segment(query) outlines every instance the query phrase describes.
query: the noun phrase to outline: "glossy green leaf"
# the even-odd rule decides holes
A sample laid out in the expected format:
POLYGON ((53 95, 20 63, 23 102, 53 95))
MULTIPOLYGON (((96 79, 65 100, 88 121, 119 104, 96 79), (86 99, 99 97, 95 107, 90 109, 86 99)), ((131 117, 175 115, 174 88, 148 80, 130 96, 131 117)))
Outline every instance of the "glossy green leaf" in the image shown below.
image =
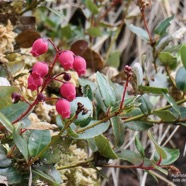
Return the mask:
POLYGON ((115 51, 109 55, 108 61, 108 65, 113 67, 118 68, 120 64, 120 58, 121 52, 119 51, 115 51))
POLYGON ((71 109, 71 113, 74 114, 75 114, 75 111, 76 113, 78 107, 78 103, 80 103, 85 107, 83 108, 87 109, 87 113, 85 114, 82 113, 84 112, 80 112, 78 115, 77 119, 73 121, 76 125, 76 123, 78 124, 82 121, 87 119, 87 118, 93 114, 93 108, 92 103, 89 99, 88 97, 76 97, 71 103, 70 101, 71 109))
POLYGON ((165 150, 159 145, 153 137, 150 131, 148 131, 148 135, 152 142, 154 143, 156 151, 157 152, 159 156, 161 156, 162 159, 166 159, 167 158, 167 154, 165 150))
POLYGON ((7 107, 7 106, 12 104, 12 98, 11 96, 13 92, 19 92, 19 89, 17 87, 9 86, 0 86, 0 109, 1 109, 5 107, 7 107))
POLYGON ((0 110, 0 112, 2 112, 11 122, 18 118, 22 114, 28 109, 29 105, 24 102, 18 102, 20 103, 12 104, 0 110))
POLYGON ((33 172, 33 173, 37 175, 42 179, 46 180, 49 183, 54 186, 61 186, 59 185, 63 182, 62 181, 61 177, 59 173, 54 167, 55 166, 49 165, 43 165, 45 166, 35 167, 35 169, 31 171, 33 172))
POLYGON ((139 139, 139 137, 140 136, 136 135, 135 140, 135 145, 138 151, 141 155, 143 157, 145 157, 145 151, 139 139))
POLYGON ((99 150, 100 154, 107 158, 116 159, 117 159, 117 156, 114 151, 113 151, 108 139, 102 135, 98 135, 100 136, 96 136, 95 139, 96 146, 98 147, 98 152, 99 150))
POLYGON ((182 124, 180 125, 186 126, 186 121, 185 123, 186 119, 186 107, 181 107, 183 106, 179 107, 180 113, 182 114, 179 115, 175 110, 171 108, 170 111, 178 118, 180 118, 178 119, 183 121, 181 122, 182 121, 178 122, 176 123, 178 124, 182 124))
POLYGON ((145 93, 160 94, 162 94, 162 89, 164 92, 168 92, 169 91, 165 88, 163 88, 148 86, 139 86, 139 90, 145 93))
POLYGON ((82 88, 83 92, 83 94, 86 98, 87 97, 92 101, 94 99, 92 90, 90 86, 91 85, 86 85, 82 88))
POLYGON ((135 26, 132 24, 130 24, 126 23, 126 24, 130 31, 137 35, 138 36, 142 39, 146 41, 150 40, 149 39, 148 33, 146 32, 147 31, 139 27, 135 26))
POLYGON ((29 135, 28 144, 28 148, 29 154, 31 157, 35 157, 36 156, 49 144, 51 140, 50 131, 48 130, 32 130, 30 137, 29 135))
MULTIPOLYGON (((162 149, 166 152, 167 156, 167 158, 162 160, 161 163, 161 165, 168 165, 172 164, 179 158, 180 154, 180 150, 178 149, 170 149, 166 147, 162 147, 162 149)), ((159 156, 156 152, 155 155, 154 160, 157 161, 161 158, 159 156)))
POLYGON ((146 166, 152 166, 155 164, 152 161, 146 158, 144 158, 139 154, 135 152, 128 150, 123 150, 119 152, 117 152, 118 157, 123 160, 125 160, 135 165, 141 165, 143 162, 144 164, 142 165, 146 166))
POLYGON ((163 110, 159 111, 155 111, 152 113, 159 117, 162 121, 171 122, 176 120, 177 118, 173 113, 168 110, 163 110))
POLYGON ((91 27, 87 29, 87 33, 92 37, 98 37, 102 35, 102 33, 99 27, 91 27))
POLYGON ((91 0, 86 0, 85 3, 86 7, 93 13, 91 14, 97 14, 99 12, 98 8, 95 3, 91 0))
POLYGON ((139 105, 140 103, 139 107, 141 110, 143 114, 148 114, 152 112, 150 111, 154 108, 153 107, 149 99, 149 96, 145 94, 140 97, 138 99, 139 105))
POLYGON ((174 99, 167 93, 163 92, 164 97, 166 98, 169 103, 178 114, 180 115, 180 111, 178 106, 174 99))
MULTIPOLYGON (((82 133, 78 133, 78 139, 87 139, 92 138, 99 135, 103 133, 107 130, 109 126, 109 122, 105 122, 103 123, 102 123, 96 126, 90 128, 86 130, 82 133)), ((80 130, 91 126, 97 122, 99 121, 97 120, 92 120, 86 127, 82 128, 80 128, 80 130)))
POLYGON ((186 44, 184 44, 181 48, 181 57, 182 63, 185 69, 186 69, 186 44))
POLYGON ((185 77, 186 77, 186 70, 183 66, 181 67, 180 67, 176 74, 176 78, 175 79, 176 83, 176 87, 180 90, 184 92, 186 92, 186 78, 182 78, 185 77))
POLYGON ((120 147, 124 142, 124 125, 120 118, 121 117, 116 116, 111 118, 111 123, 113 131, 114 137, 114 143, 116 147, 120 147))
POLYGON ((170 21, 173 20, 174 16, 170 16, 172 17, 169 17, 159 23, 155 29, 154 28, 154 33, 159 35, 162 36, 166 34, 166 31, 167 29, 170 25, 170 21))
POLYGON ((99 91, 102 97, 103 101, 105 105, 105 106, 109 107, 115 104, 116 100, 116 99, 113 88, 110 85, 108 81, 105 76, 98 72, 96 74, 96 79, 98 86, 99 91))
POLYGON ((4 168, 9 166, 12 162, 12 159, 8 158, 7 155, 7 151, 0 143, 0 168, 4 168))
POLYGON ((28 160, 28 156, 29 158, 27 143, 25 139, 24 140, 20 134, 20 129, 18 126, 13 132, 13 138, 14 142, 21 153, 24 157, 27 162, 28 160))
POLYGON ((125 127, 131 129, 132 130, 139 131, 143 131, 148 129, 154 126, 152 125, 154 124, 143 121, 131 121, 133 122, 129 122, 125 123, 125 127))
POLYGON ((5 176, 7 178, 9 186, 10 185, 15 185, 15 184, 17 185, 21 183, 22 181, 22 177, 19 171, 17 170, 13 167, 7 167, 9 168, 0 169, 0 174, 1 176, 5 176))
POLYGON ((0 112, 0 122, 8 131, 12 133, 14 129, 14 127, 7 117, 3 114, 0 112))
POLYGON ((174 69, 176 66, 177 62, 177 58, 170 53, 168 52, 160 52, 158 56, 159 59, 162 64, 166 66, 170 67, 170 69, 174 69))

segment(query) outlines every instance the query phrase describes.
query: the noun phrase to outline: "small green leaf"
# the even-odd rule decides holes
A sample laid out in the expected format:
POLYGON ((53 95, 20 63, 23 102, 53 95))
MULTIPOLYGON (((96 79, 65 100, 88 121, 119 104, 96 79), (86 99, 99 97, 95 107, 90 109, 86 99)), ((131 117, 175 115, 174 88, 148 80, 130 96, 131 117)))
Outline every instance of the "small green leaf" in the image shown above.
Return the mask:
POLYGON ((51 140, 50 131, 48 130, 33 130, 30 135, 28 141, 28 148, 29 154, 31 157, 35 157, 36 156, 49 144, 51 140))
POLYGON ((160 61, 163 65, 171 67, 170 68, 170 69, 174 69, 176 66, 177 62, 177 58, 170 53, 168 52, 160 52, 158 56, 160 61))
POLYGON ((85 4, 88 9, 93 13, 91 14, 97 14, 99 12, 98 8, 95 3, 91 0, 86 0, 85 4))
POLYGON ((113 67, 118 68, 120 64, 120 58, 121 52, 119 51, 113 51, 115 52, 111 53, 108 59, 108 65, 113 67))
POLYGON ((159 35, 162 36, 166 34, 166 31, 167 29, 170 25, 170 21, 173 20, 174 16, 170 16, 172 17, 169 17, 159 23, 155 29, 154 28, 154 33, 159 35))
POLYGON ((95 142, 98 148, 98 150, 100 153, 102 155, 107 158, 116 159, 117 157, 117 156, 114 151, 113 151, 111 147, 108 139, 102 135, 97 136, 95 138, 95 142))
POLYGON ((152 112, 150 111, 154 108, 153 107, 149 99, 149 96, 146 94, 145 94, 140 97, 138 99, 139 105, 140 103, 139 107, 141 110, 143 114, 148 114, 152 112))
POLYGON ((186 44, 184 44, 181 48, 181 57, 182 63, 185 69, 186 69, 186 44))
POLYGON ((103 99, 103 101, 106 107, 109 107, 115 104, 116 100, 116 99, 113 88, 110 85, 108 81, 105 76, 98 72, 96 74, 96 78, 99 90, 100 93, 103 99))
POLYGON ((176 120, 177 118, 173 113, 168 110, 163 110, 159 111, 154 111, 153 114, 157 115, 162 121, 171 122, 176 120))
POLYGON ((160 94, 162 94, 162 89, 164 92, 168 92, 169 91, 165 88, 163 88, 148 86, 139 86, 139 90, 145 93, 160 94))
POLYGON ((14 127, 7 117, 5 116, 3 116, 5 115, 0 112, 0 122, 8 131, 12 133, 14 129, 14 127))
POLYGON ((18 118, 22 114, 26 111, 29 106, 27 103, 23 102, 18 102, 20 103, 12 104, 0 110, 0 112, 2 112, 11 122, 18 118))
POLYGON ((147 32, 145 32, 147 31, 139 27, 135 26, 132 24, 130 24, 126 23, 126 24, 130 31, 134 33, 142 39, 146 41, 149 41, 149 37, 147 32))
MULTIPOLYGON (((109 122, 106 122, 102 123, 96 126, 90 128, 86 130, 82 133, 78 133, 78 139, 87 139, 92 138, 101 134, 107 130, 109 126, 109 122)), ((97 122, 99 121, 97 120, 92 120, 87 126, 83 128, 79 128, 80 130, 91 126, 97 122)))
POLYGON ((116 116, 114 117, 112 117, 111 120, 111 124, 113 129, 114 139, 115 146, 120 147, 124 142, 124 125, 120 118, 121 117, 116 116))
POLYGON ((139 139, 139 137, 140 136, 136 135, 135 140, 135 145, 138 151, 141 155, 143 157, 145 157, 145 151, 139 139))
POLYGON ((144 158, 139 154, 135 152, 128 150, 121 150, 123 151, 117 152, 118 157, 123 160, 125 160, 135 165, 141 165, 143 163, 144 166, 154 166, 154 163, 150 160, 146 158, 144 158))
POLYGON ((102 35, 102 33, 99 27, 91 27, 87 29, 87 33, 92 37, 98 37, 102 35))
POLYGON ((178 114, 180 115, 180 111, 178 106, 174 99, 167 93, 166 94, 163 90, 163 94, 165 98, 166 98, 169 103, 178 114))
POLYGON ((165 150, 156 142, 152 135, 150 131, 148 131, 148 135, 152 142, 154 143, 156 151, 158 154, 162 159, 166 159, 167 158, 167 154, 165 150))
POLYGON ((7 152, 5 148, 0 144, 0 168, 4 168, 9 166, 12 162, 12 159, 8 158, 7 156, 7 152))
POLYGON ((92 101, 94 99, 92 90, 90 86, 91 85, 85 85, 83 88, 83 93, 85 97, 87 97, 92 101))
MULTIPOLYGON (((166 152, 167 156, 167 158, 162 160, 161 163, 161 165, 168 165, 172 164, 179 158, 180 154, 180 150, 178 149, 170 149, 166 147, 162 147, 162 149, 166 152)), ((159 161, 160 158, 158 154, 156 152, 155 155, 154 159, 155 161, 159 161)))
POLYGON ((22 136, 20 134, 20 128, 18 127, 14 129, 13 134, 13 138, 14 142, 19 150, 22 154, 24 157, 27 162, 28 160, 28 155, 29 157, 28 153, 28 149, 26 140, 22 138, 22 136))
POLYGON ((186 92, 186 78, 182 78, 185 77, 186 77, 186 70, 183 66, 181 67, 180 67, 176 74, 176 78, 175 79, 176 83, 176 87, 180 90, 184 92, 186 92))
POLYGON ((132 130, 139 131, 143 131, 148 129, 154 126, 152 125, 154 124, 143 121, 131 121, 133 122, 129 122, 125 123, 125 127, 131 129, 132 130))

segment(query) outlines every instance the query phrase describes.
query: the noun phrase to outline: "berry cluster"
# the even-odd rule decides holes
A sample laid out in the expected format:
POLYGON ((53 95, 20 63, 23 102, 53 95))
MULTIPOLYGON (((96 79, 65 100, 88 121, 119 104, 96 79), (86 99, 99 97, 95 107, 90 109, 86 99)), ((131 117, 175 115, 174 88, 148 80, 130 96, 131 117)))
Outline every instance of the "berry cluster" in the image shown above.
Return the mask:
POLYGON ((53 76, 52 75, 52 70, 57 60, 58 60, 64 69, 64 70, 68 70, 71 69, 75 70, 78 74, 80 76, 84 75, 86 72, 86 63, 85 59, 80 56, 76 56, 72 51, 68 50, 62 51, 57 49, 53 43, 48 39, 43 38, 39 38, 33 43, 31 53, 34 57, 40 56, 42 54, 46 53, 48 50, 48 46, 49 42, 55 47, 56 51, 56 57, 55 57, 53 62, 50 64, 46 62, 36 62, 33 67, 29 76, 28 81, 28 89, 32 90, 33 91, 37 90, 39 96, 38 97, 38 101, 42 100, 40 98, 45 87, 50 81, 55 80, 62 82, 62 84, 60 88, 60 93, 62 97, 57 100, 56 105, 56 109, 58 113, 63 117, 61 118, 69 118, 70 116, 70 102, 74 100, 76 96, 76 90, 75 86, 71 83, 69 81, 71 78, 70 74, 64 71, 57 75, 53 76), (63 81, 58 79, 57 78, 61 75, 63 75, 63 81))

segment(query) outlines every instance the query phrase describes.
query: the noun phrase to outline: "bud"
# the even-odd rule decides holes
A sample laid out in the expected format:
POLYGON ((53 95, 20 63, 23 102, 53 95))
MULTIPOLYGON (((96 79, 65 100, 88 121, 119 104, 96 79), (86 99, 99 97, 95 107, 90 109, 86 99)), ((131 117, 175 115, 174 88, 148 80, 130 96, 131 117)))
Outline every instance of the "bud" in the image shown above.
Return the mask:
POLYGON ((33 43, 31 53, 34 57, 36 57, 40 55, 45 53, 46 51, 47 53, 48 47, 48 40, 45 38, 40 38, 38 39, 33 43))
POLYGON ((33 91, 38 89, 43 83, 43 78, 39 77, 41 76, 34 77, 31 75, 29 75, 28 80, 28 89, 29 89, 33 91))
POLYGON ((65 71, 63 78, 65 81, 70 81, 71 77, 71 74, 70 73, 66 73, 65 71))
POLYGON ((86 63, 85 59, 80 56, 75 56, 75 57, 73 65, 74 70, 78 73, 79 76, 84 75, 86 72, 86 63))
POLYGON ((72 83, 68 82, 67 82, 63 84, 62 85, 60 88, 60 92, 63 97, 69 101, 73 101, 75 99, 76 95, 76 91, 75 87, 72 83))
POLYGON ((20 101, 21 95, 19 93, 13 92, 11 96, 12 98, 13 103, 16 103, 20 101))
POLYGON ((47 63, 43 62, 36 62, 33 67, 32 69, 32 73, 31 71, 33 77, 35 77, 39 76, 43 78, 44 77, 48 74, 48 67, 47 63))
POLYGON ((62 117, 63 118, 69 118, 70 116, 70 103, 65 99, 59 99, 56 103, 56 110, 62 117))
POLYGON ((44 102, 46 99, 46 97, 41 93, 40 92, 37 96, 37 100, 41 102, 44 102))
POLYGON ((59 55, 59 61, 61 65, 62 65, 65 70, 68 70, 73 67, 74 57, 74 53, 68 50, 64 51, 59 55))

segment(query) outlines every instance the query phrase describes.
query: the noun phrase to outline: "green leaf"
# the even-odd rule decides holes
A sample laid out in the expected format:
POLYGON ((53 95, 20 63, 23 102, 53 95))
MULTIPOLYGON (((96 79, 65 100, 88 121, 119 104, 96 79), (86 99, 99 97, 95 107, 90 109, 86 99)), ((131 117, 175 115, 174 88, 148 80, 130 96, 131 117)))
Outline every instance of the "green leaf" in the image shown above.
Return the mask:
POLYGON ((181 57, 182 63, 185 69, 186 69, 186 44, 184 44, 181 48, 181 57))
POLYGON ((114 151, 113 151, 111 147, 108 139, 102 135, 97 136, 95 138, 95 142, 98 148, 98 150, 100 153, 102 155, 107 158, 116 159, 118 158, 114 151))
POLYGON ((9 185, 20 184, 22 180, 22 176, 21 176, 20 172, 19 172, 13 167, 7 167, 9 168, 0 169, 0 174, 1 176, 5 176, 7 178, 8 182, 9 185))
POLYGON ((155 29, 154 28, 154 33, 159 35, 162 36, 166 34, 166 31, 167 29, 170 25, 170 21, 173 20, 174 16, 170 16, 172 17, 169 17, 159 23, 155 29))
POLYGON ((19 150, 22 154, 27 162, 28 160, 28 151, 27 142, 22 137, 20 134, 20 128, 18 127, 14 129, 13 134, 13 138, 14 142, 19 150))
POLYGON ((176 67, 177 63, 177 58, 170 53, 168 52, 160 52, 158 56, 159 59, 162 64, 166 66, 170 67, 170 69, 174 69, 176 67))
POLYGON ((136 135, 135 140, 135 145, 138 151, 141 155, 143 157, 145 157, 145 151, 139 139, 139 137, 140 136, 136 135))
POLYGON ((133 122, 129 122, 125 123, 125 127, 131 129, 132 130, 139 131, 143 131, 148 129, 154 126, 152 125, 154 124, 143 121, 131 121, 133 122))
MULTIPOLYGON (((103 123, 102 123, 86 130, 82 133, 78 133, 78 138, 76 139, 87 139, 92 138, 101 134, 107 130, 109 126, 109 122, 105 122, 103 123)), ((99 121, 97 120, 92 120, 85 128, 91 126, 97 122, 99 121)), ((84 128, 80 128, 80 130, 83 129, 84 129, 84 128)))
POLYGON ((17 61, 11 62, 6 63, 7 69, 10 74, 13 75, 17 73, 22 69, 24 68, 25 64, 25 63, 22 59, 21 61, 17 61))
POLYGON ((87 97, 92 101, 94 99, 92 90, 90 86, 91 85, 85 85, 83 88, 83 94, 86 98, 87 97))
POLYGON ((146 158, 144 158, 139 154, 135 152, 128 150, 123 150, 119 152, 117 152, 118 157, 123 160, 125 160, 135 165, 141 165, 143 162, 144 164, 142 165, 146 166, 154 166, 154 163, 150 160, 146 158))
MULTIPOLYGON (((161 165, 168 165, 172 164, 179 158, 180 154, 180 150, 178 149, 170 149, 166 147, 162 147, 162 148, 166 153, 167 154, 167 158, 162 160, 161 163, 161 165)), ((160 158, 158 154, 156 152, 154 158, 155 161, 159 161, 160 158)))
POLYGON ((7 156, 7 152, 5 148, 0 144, 0 168, 4 168, 9 166, 12 162, 12 159, 8 158, 7 156))
POLYGON ((18 102, 20 103, 13 104, 6 107, 0 110, 0 112, 2 112, 11 122, 18 118, 22 114, 28 109, 29 105, 27 103, 23 102, 18 102))
POLYGON ((0 86, 0 109, 1 109, 5 107, 7 107, 7 106, 12 104, 12 98, 11 96, 13 92, 19 92, 19 89, 17 87, 9 86, 0 86))
POLYGON ((14 129, 14 127, 7 117, 5 116, 0 112, 0 122, 8 131, 12 133, 14 129))
POLYGON ((139 90, 145 93, 160 94, 162 94, 162 91, 167 92, 169 91, 165 88, 163 88, 148 86, 139 86, 139 90))
POLYGON ((91 27, 87 29, 87 33, 92 37, 98 37, 102 35, 101 29, 98 27, 91 27))
POLYGON ((177 118, 173 113, 168 110, 163 110, 159 111, 155 111, 152 113, 159 117, 162 121, 171 122, 176 120, 177 118))
POLYGON ((103 101, 105 105, 105 106, 109 107, 115 104, 116 100, 116 99, 113 88, 110 85, 105 76, 98 72, 96 74, 96 78, 100 94, 101 94, 103 101))
POLYGON ((147 32, 145 32, 147 31, 139 27, 135 26, 132 24, 130 24, 126 23, 126 24, 130 31, 137 35, 138 36, 142 39, 146 41, 149 41, 149 37, 147 32))
POLYGON ((88 9, 93 13, 91 14, 97 14, 99 12, 98 8, 95 3, 91 0, 86 0, 85 4, 88 9))
POLYGON ((120 64, 120 58, 121 52, 119 51, 115 51, 109 55, 108 61, 108 65, 113 67, 118 68, 120 64))
POLYGON ((80 112, 78 115, 77 119, 73 121, 75 124, 79 124, 83 121, 87 119, 87 118, 93 114, 93 108, 92 103, 89 99, 88 97, 76 97, 71 103, 70 101, 71 109, 71 113, 74 114, 75 114, 75 111, 76 113, 78 107, 78 103, 81 103, 88 112, 85 114, 82 113, 84 112, 80 112))
POLYGON ((50 131, 48 130, 33 130, 30 135, 28 141, 28 148, 29 154, 31 157, 35 157, 36 156, 49 144, 51 140, 50 131))
POLYGON ((61 176, 60 176, 59 172, 55 169, 53 165, 43 165, 42 167, 40 166, 36 167, 34 171, 33 169, 32 172, 48 182, 49 183, 54 186, 60 186, 60 185, 62 182, 61 176))
POLYGON ((178 106, 174 99, 167 93, 163 92, 164 97, 166 98, 169 103, 178 114, 180 115, 180 111, 178 106))
POLYGON ((186 77, 186 70, 183 66, 181 67, 180 67, 176 74, 176 78, 175 79, 176 83, 176 87, 180 90, 184 92, 186 92, 186 78, 182 78, 185 77, 186 77))
POLYGON ((138 98, 138 102, 140 103, 139 108, 141 109, 142 113, 146 115, 147 114, 151 113, 151 111, 153 108, 153 107, 149 99, 149 96, 145 94, 143 95, 142 96, 138 98))
POLYGON ((162 159, 166 159, 167 158, 167 154, 165 150, 156 142, 152 135, 150 131, 148 131, 148 135, 152 142, 154 143, 156 151, 158 154, 162 159))
POLYGON ((116 116, 111 118, 111 123, 113 130, 114 138, 114 142, 115 146, 120 147, 124 142, 124 125, 120 118, 121 117, 116 116))

